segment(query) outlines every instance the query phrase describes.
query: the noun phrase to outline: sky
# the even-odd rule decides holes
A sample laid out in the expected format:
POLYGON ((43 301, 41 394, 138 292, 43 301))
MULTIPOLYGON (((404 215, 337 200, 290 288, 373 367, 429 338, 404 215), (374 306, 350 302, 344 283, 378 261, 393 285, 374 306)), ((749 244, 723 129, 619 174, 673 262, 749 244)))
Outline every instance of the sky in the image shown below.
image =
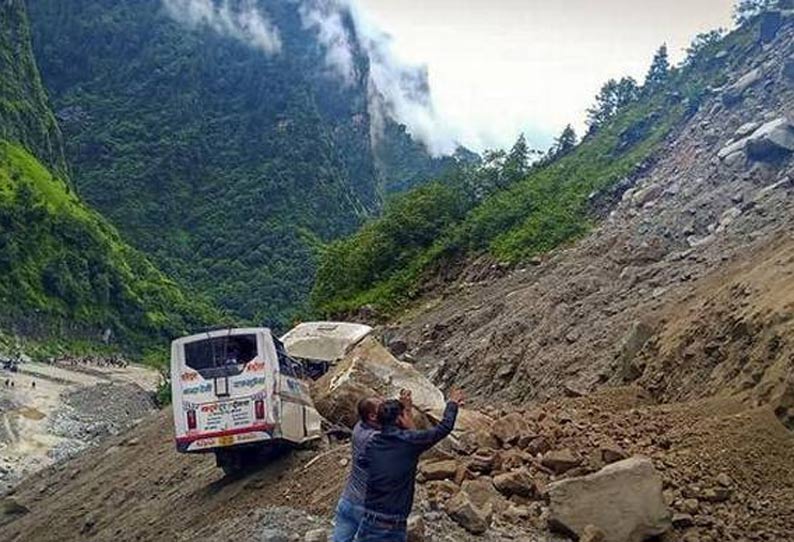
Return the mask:
POLYGON ((595 94, 607 79, 630 75, 642 81, 654 53, 662 43, 667 43, 673 61, 681 61, 686 48, 696 34, 720 27, 730 28, 733 0, 359 0, 359 4, 373 23, 392 36, 394 52, 409 63, 427 64, 436 114, 461 143, 474 150, 510 147, 520 132, 525 132, 531 145, 544 150, 567 123, 571 123, 581 133, 584 127, 585 111, 593 103, 595 94))

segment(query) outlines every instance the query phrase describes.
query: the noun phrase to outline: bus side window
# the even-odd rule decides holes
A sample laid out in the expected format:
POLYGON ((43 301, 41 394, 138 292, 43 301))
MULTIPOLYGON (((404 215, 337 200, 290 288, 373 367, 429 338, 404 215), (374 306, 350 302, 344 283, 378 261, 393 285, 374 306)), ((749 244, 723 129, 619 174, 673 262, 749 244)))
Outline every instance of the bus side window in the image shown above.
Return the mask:
POLYGON ((282 343, 278 340, 274 338, 279 365, 280 372, 285 376, 301 379, 303 378, 303 368, 301 364, 288 356, 282 343))

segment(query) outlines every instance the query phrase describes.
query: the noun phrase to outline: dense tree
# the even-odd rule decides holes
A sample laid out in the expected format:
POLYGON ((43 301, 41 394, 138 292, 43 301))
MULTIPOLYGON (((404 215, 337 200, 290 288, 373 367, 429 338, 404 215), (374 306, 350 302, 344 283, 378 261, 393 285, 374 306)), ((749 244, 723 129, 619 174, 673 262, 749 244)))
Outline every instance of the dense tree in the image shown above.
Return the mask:
POLYGON ((624 77, 619 82, 612 78, 604 84, 596 98, 596 103, 587 112, 587 123, 591 133, 595 131, 606 122, 610 119, 622 108, 636 100, 639 94, 639 88, 635 80, 631 77, 624 77))
POLYGON ((667 45, 663 44, 656 52, 653 59, 645 81, 645 88, 652 90, 665 85, 669 78, 670 72, 670 65, 667 45))
POLYGON ((506 157, 505 157, 503 169, 504 176, 507 183, 512 183, 524 177, 528 173, 529 167, 529 161, 530 151, 524 134, 522 132, 506 157))
POLYGON ((779 7, 786 7, 792 2, 777 0, 738 0, 734 9, 734 20, 738 25, 742 25, 764 12, 779 7))
POLYGON ((695 37, 686 51, 687 55, 685 62, 686 65, 690 65, 697 60, 702 53, 721 41, 725 37, 726 30, 721 28, 704 33, 700 33, 695 37))
POLYGON ((569 123, 555 140, 549 152, 549 157, 552 159, 557 159, 567 154, 575 148, 578 142, 578 137, 572 126, 569 123))

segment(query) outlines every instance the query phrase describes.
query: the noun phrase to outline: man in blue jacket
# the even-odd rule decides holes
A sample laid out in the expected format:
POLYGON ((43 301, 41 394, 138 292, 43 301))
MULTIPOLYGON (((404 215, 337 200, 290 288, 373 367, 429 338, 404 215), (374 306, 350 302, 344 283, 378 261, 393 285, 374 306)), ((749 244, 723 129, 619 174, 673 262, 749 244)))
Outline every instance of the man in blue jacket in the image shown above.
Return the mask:
POLYGON ((365 501, 368 473, 367 462, 364 456, 364 451, 371 439, 379 430, 379 425, 377 419, 378 410, 382 400, 376 397, 362 399, 358 404, 358 409, 359 420, 354 428, 351 440, 352 452, 351 473, 338 504, 334 524, 333 542, 353 542, 361 524, 365 511, 365 501))
POLYGON ((374 433, 363 448, 363 463, 367 472, 366 481, 365 510, 355 540, 359 542, 405 542, 407 538, 407 519, 410 514, 413 503, 417 465, 421 455, 452 432, 463 396, 460 390, 453 390, 450 394, 442 420, 438 426, 428 430, 413 430, 410 396, 401 395, 402 401, 388 400, 381 403, 378 409, 378 422, 381 430, 374 433))

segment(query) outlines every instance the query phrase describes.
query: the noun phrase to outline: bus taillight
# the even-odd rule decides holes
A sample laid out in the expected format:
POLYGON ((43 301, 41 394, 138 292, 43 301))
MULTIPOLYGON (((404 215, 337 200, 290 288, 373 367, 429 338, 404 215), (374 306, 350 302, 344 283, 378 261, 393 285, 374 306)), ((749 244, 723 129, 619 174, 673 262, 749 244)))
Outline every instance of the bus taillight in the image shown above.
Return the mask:
POLYGON ((257 420, 263 420, 265 417, 265 411, 264 400, 260 399, 255 401, 254 405, 255 407, 255 416, 257 420))
POLYGON ((188 411, 187 412, 187 425, 189 430, 193 430, 197 428, 196 410, 190 410, 188 411))

